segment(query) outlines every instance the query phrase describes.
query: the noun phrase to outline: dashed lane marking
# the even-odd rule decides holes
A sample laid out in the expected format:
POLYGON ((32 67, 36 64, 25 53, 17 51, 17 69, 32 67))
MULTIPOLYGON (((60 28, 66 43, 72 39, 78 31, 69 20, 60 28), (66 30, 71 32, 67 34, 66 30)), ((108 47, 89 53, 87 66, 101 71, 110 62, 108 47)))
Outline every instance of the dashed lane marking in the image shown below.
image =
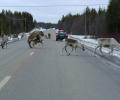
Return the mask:
POLYGON ((0 90, 4 87, 11 78, 11 76, 6 76, 0 83, 0 90))
POLYGON ((31 52, 30 55, 31 56, 35 53, 33 52, 31 52))

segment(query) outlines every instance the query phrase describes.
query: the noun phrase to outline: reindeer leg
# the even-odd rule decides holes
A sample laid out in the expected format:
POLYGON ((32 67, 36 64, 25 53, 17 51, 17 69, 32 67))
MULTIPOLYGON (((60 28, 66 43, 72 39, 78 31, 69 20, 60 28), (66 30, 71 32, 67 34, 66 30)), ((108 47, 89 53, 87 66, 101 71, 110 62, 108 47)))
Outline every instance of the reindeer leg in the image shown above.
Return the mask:
POLYGON ((65 48, 66 44, 62 49, 62 55, 64 50, 66 51, 65 48))
MULTIPOLYGON (((74 47, 75 54, 76 53, 77 53, 77 48, 79 47, 74 47)), ((77 56, 77 54, 75 55, 77 56)))
POLYGON ((82 50, 85 51, 85 49, 84 45, 80 45, 82 46, 82 50))
POLYGON ((75 49, 75 54, 77 51, 77 47, 78 49, 77 45, 74 49, 75 49))
POLYGON ((6 45, 6 49, 7 47, 7 41, 5 45, 6 45))
POLYGON ((6 49, 8 44, 6 41, 6 49))
POLYGON ((8 46, 8 42, 6 42, 6 49, 8 46))
POLYGON ((99 49, 101 54, 103 55, 102 48, 102 47, 101 45, 99 49))
POLYGON ((111 55, 112 54, 114 49, 113 50, 113 45, 111 48, 111 52, 110 50, 109 55, 111 55))
POLYGON ((94 54, 96 54, 97 49, 101 46, 97 46, 95 49, 94 54))
POLYGON ((78 47, 80 49, 81 49, 81 48, 77 46, 77 47, 73 48, 75 49, 75 53, 77 53, 76 55, 77 57, 79 55, 77 52, 78 47))
POLYGON ((69 54, 68 52, 68 56, 70 56, 71 52, 73 52, 74 48, 72 46, 72 50, 69 54))
POLYGON ((43 42, 43 40, 41 40, 40 43, 42 45, 42 49, 44 47, 43 42))
POLYGON ((71 54, 69 53, 68 53, 67 49, 67 45, 65 46, 65 50, 68 56, 69 55, 71 54))

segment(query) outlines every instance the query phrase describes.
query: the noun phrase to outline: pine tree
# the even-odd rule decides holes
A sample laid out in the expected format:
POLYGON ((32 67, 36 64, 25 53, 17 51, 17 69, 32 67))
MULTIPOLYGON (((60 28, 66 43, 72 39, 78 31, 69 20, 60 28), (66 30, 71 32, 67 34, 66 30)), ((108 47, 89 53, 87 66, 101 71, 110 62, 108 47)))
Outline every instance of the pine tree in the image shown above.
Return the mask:
POLYGON ((114 33, 119 33, 120 31, 120 0, 111 0, 109 6, 108 5, 107 16, 108 30, 109 32, 114 33))

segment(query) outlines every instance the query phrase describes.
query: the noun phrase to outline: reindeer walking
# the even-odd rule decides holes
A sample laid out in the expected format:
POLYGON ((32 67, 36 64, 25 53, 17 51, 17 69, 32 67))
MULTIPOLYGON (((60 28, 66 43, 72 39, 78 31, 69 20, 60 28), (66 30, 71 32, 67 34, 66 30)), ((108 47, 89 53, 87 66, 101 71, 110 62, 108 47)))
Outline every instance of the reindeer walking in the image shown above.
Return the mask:
POLYGON ((1 45, 0 45, 2 48, 3 50, 6 46, 7 49, 8 40, 8 36, 7 35, 3 35, 1 43, 1 45))
POLYGON ((102 48, 105 47, 110 49, 109 55, 110 54, 112 54, 114 50, 114 48, 116 48, 120 50, 120 44, 113 38, 99 38, 98 40, 98 44, 96 48, 95 47, 95 52, 94 53, 95 55, 98 48, 101 53, 102 55, 103 53, 102 48))
POLYGON ((73 39, 67 38, 65 41, 65 45, 62 50, 62 54, 65 49, 65 51, 69 57, 70 55, 73 51, 74 49, 76 53, 76 49, 79 48, 81 48, 84 52, 85 49, 83 44, 79 43, 78 42, 78 41, 73 39), (67 47, 71 47, 71 50, 69 52, 67 48, 67 47))

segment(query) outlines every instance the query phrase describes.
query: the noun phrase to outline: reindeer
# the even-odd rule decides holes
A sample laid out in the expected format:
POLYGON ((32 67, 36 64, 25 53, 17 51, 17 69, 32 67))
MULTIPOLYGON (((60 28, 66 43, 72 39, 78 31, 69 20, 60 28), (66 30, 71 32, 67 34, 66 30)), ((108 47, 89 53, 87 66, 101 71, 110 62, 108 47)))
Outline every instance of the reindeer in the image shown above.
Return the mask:
POLYGON ((8 40, 8 36, 7 35, 3 35, 2 38, 1 45, 0 45, 2 48, 3 50, 5 46, 7 49, 8 40))
POLYGON ((82 48, 83 52, 85 50, 84 45, 79 43, 78 42, 77 40, 68 38, 66 39, 65 40, 65 45, 62 50, 62 54, 64 49, 69 57, 71 53, 74 49, 75 51, 75 53, 77 48, 82 48), (67 49, 68 46, 71 47, 71 48, 72 49, 69 53, 67 49))
POLYGON ((39 43, 41 43, 43 46, 43 41, 42 36, 43 38, 44 34, 42 31, 36 31, 32 32, 28 38, 28 41, 27 41, 29 45, 30 48, 35 47, 33 46, 39 43))
POLYGON ((96 54, 97 49, 99 49, 101 53, 102 54, 103 54, 102 49, 103 47, 110 48, 112 50, 108 53, 110 54, 113 53, 114 49, 115 48, 120 49, 120 44, 113 38, 99 38, 98 40, 98 44, 96 48, 95 49, 94 55, 95 54, 96 54))

